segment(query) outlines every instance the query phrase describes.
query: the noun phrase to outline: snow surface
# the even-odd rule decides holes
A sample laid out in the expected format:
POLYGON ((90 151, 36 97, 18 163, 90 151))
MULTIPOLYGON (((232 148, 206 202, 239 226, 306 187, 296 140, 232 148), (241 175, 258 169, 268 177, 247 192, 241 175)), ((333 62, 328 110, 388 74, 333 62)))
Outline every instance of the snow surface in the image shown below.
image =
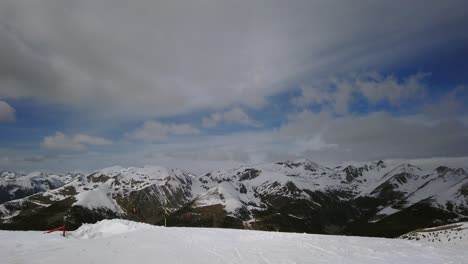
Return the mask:
POLYGON ((150 229, 156 227, 149 224, 125 220, 115 219, 113 220, 103 220, 98 222, 94 224, 84 224, 78 229, 70 233, 72 238, 89 239, 109 237, 134 231, 150 229))
POLYGON ((103 191, 110 189, 104 185, 96 189, 83 192, 76 195, 75 198, 78 200, 72 205, 78 205, 92 209, 96 209, 103 208, 112 210, 120 213, 123 212, 119 205, 110 197, 109 192, 103 191))
POLYGON ((49 234, 33 231, 0 231, 0 259, 4 264, 15 263, 65 263, 69 264, 82 263, 111 263, 115 264, 144 263, 258 263, 415 263, 466 263, 468 240, 464 240, 457 244, 436 244, 423 241, 412 241, 397 239, 333 236, 220 229, 186 228, 167 228, 120 220, 105 220, 92 225, 86 225, 64 238, 57 233, 49 234))
POLYGON ((455 245, 458 244, 465 244, 468 239, 468 222, 464 222, 460 223, 452 224, 430 228, 420 229, 406 234, 401 236, 400 238, 411 240, 423 241, 438 244, 442 243, 455 245))
POLYGON ((381 210, 376 214, 380 215, 389 215, 399 212, 400 210, 390 207, 387 207, 381 210))
POLYGON ((232 184, 228 182, 224 182, 215 187, 209 190, 205 193, 200 196, 196 201, 195 206, 208 206, 213 205, 220 204, 224 205, 224 209, 229 213, 233 213, 239 208, 243 206, 243 202, 246 203, 250 200, 245 195, 238 192, 232 184))

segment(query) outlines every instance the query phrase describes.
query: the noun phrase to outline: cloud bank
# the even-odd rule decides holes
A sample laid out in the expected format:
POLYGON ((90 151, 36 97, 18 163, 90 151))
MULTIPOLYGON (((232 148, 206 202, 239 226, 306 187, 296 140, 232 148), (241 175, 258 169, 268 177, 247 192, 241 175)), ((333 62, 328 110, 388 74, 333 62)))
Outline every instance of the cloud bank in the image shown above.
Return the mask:
MULTIPOLYGON (((330 74, 385 66, 404 61, 407 55, 412 57, 428 53, 446 43, 466 40, 468 36, 459 32, 459 25, 467 23, 465 1, 394 1, 390 3, 359 1, 347 3, 324 1, 235 1, 133 1, 130 6, 127 1, 106 0, 69 2, 50 0, 32 1, 24 0, 8 0, 0 2, 0 55, 2 59, 0 65, 0 98, 32 98, 65 104, 95 113, 96 118, 169 116, 204 109, 225 109, 235 105, 257 108, 265 106, 268 97, 284 90, 292 84, 312 81, 330 74)), ((383 94, 380 89, 363 89, 372 100, 379 100, 383 94)), ((382 85, 401 85, 390 79, 382 85)))
POLYGON ((245 162, 254 163, 305 157, 324 162, 393 158, 468 157, 467 83, 452 84, 450 79, 435 81, 441 72, 457 72, 459 65, 448 65, 454 69, 435 68, 435 72, 425 71, 424 57, 436 60, 439 55, 456 51, 468 46, 468 35, 463 27, 468 24, 468 3, 462 0, 373 1, 244 0, 236 1, 203 0, 199 1, 94 0, 74 1, 44 0, 5 0, 0 2, 0 154, 0 164, 14 168, 40 165, 46 168, 96 168, 118 164, 129 165, 160 164, 202 170, 245 162))

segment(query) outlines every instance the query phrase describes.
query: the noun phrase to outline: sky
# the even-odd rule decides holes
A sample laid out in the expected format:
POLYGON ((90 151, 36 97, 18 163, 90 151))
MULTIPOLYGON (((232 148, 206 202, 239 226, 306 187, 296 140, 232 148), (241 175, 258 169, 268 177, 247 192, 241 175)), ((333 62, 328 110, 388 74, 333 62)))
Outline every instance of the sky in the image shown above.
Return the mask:
POLYGON ((139 166, 150 164, 181 168, 200 173, 226 166, 306 158, 327 164, 337 164, 347 161, 367 161, 381 159, 417 159, 468 156, 468 2, 463 0, 364 1, 252 0, 147 1, 99 0, 68 1, 52 0, 2 0, 0 4, 0 170, 88 171, 114 165, 139 166))

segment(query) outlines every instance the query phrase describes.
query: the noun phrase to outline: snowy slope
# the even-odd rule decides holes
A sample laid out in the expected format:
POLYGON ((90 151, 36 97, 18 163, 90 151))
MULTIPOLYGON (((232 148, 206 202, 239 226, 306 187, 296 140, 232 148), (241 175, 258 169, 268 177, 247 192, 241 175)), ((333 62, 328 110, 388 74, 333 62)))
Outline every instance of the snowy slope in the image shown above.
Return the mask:
POLYGON ((468 256, 466 239, 456 245, 434 244, 422 241, 410 241, 399 239, 331 236, 222 229, 185 228, 166 228, 119 220, 110 220, 91 225, 86 225, 64 238, 56 234, 43 234, 42 232, 0 231, 0 256, 4 264, 17 263, 70 263, 110 263, 117 264, 140 263, 188 263, 192 264, 201 263, 326 263, 410 263, 414 264, 449 263, 465 263, 468 256))
POLYGON ((468 173, 462 168, 454 169, 440 166, 434 170, 422 170, 419 168, 408 164, 403 167, 397 167, 400 173, 393 173, 393 176, 387 180, 368 195, 375 196, 380 195, 382 191, 381 186, 386 186, 383 188, 394 187, 393 191, 401 197, 389 201, 390 205, 382 209, 378 214, 388 215, 392 214, 422 201, 428 201, 435 207, 445 209, 452 206, 454 212, 463 212, 468 207, 468 197, 465 193, 468 187, 468 173))
POLYGON ((11 200, 22 198, 29 195, 58 188, 70 182, 80 174, 72 174, 72 173, 63 175, 49 174, 42 172, 34 172, 27 174, 22 174, 8 171, 0 172, 0 203, 2 203, 11 200))
MULTIPOLYGON (((133 167, 127 168, 116 166, 96 171, 86 176, 75 177, 73 181, 59 188, 40 193, 21 199, 10 201, 0 205, 0 218, 5 222, 12 222, 14 217, 23 212, 33 215, 37 211, 58 203, 67 204, 71 207, 77 206, 91 210, 95 210, 116 216, 126 217, 133 207, 139 207, 138 213, 155 206, 161 207, 166 201, 169 211, 175 210, 187 202, 191 197, 190 190, 192 175, 179 169, 169 169, 157 166, 147 166, 140 168, 133 167)), ((159 214, 156 210, 153 214, 159 214)))
POLYGON ((459 223, 429 228, 420 229, 401 236, 400 238, 410 240, 420 241, 438 244, 464 245, 468 239, 468 222, 459 223))
MULTIPOLYGON (((128 168, 116 167, 107 168, 93 173, 87 177, 81 180, 79 184, 74 184, 74 188, 78 194, 74 196, 77 201, 72 205, 77 205, 91 209, 104 208, 120 213, 124 213, 116 201, 117 196, 126 197, 131 193, 137 191, 142 190, 151 186, 160 187, 165 185, 169 185, 174 188, 180 187, 184 179, 178 177, 179 172, 156 166, 146 166, 142 168, 132 167, 128 168)), ((165 198, 161 196, 158 199, 162 200, 165 198)), ((179 177, 186 177, 186 175, 182 175, 179 177)))
POLYGON ((200 206, 211 204, 222 204, 231 215, 236 210, 243 206, 248 206, 260 210, 267 206, 260 198, 260 196, 272 195, 276 195, 293 199, 310 199, 310 196, 302 190, 318 191, 337 190, 351 190, 352 187, 342 181, 343 175, 337 175, 331 169, 308 160, 301 159, 296 161, 289 161, 265 164, 249 167, 244 166, 239 168, 224 170, 218 170, 199 177, 194 182, 194 196, 199 196, 195 204, 200 206), (221 198, 215 194, 221 194, 221 198), (213 199, 209 200, 211 196, 213 199))
MULTIPOLYGON (((376 162, 359 167, 351 166, 331 168, 326 167, 306 159, 302 159, 294 161, 285 161, 281 162, 264 164, 248 167, 243 167, 227 170, 217 170, 200 177, 194 183, 194 188, 195 194, 199 194, 204 199, 203 193, 207 191, 212 192, 212 188, 216 188, 222 183, 229 182, 235 190, 244 195, 238 195, 240 204, 255 204, 258 208, 267 206, 260 201, 259 196, 274 195, 296 199, 309 199, 313 198, 304 190, 311 192, 336 192, 342 194, 337 198, 345 200, 361 195, 368 195, 365 190, 374 190, 382 181, 382 177, 389 171, 382 162, 376 162)), ((232 209, 236 209, 231 206, 226 206, 232 209)), ((228 210, 230 213, 234 210, 228 210)))
POLYGON ((258 209, 269 207, 261 197, 274 195, 298 200, 302 199, 317 202, 314 193, 329 194, 342 201, 355 199, 359 197, 372 197, 383 201, 377 215, 387 216, 400 211, 419 202, 430 199, 435 207, 446 208, 448 201, 462 212, 468 203, 468 197, 462 190, 468 188, 468 174, 463 168, 455 168, 428 166, 424 169, 407 163, 389 165, 382 161, 358 164, 329 168, 305 159, 293 161, 287 161, 233 169, 224 169, 211 172, 196 179, 192 190, 199 200, 194 204, 200 206, 218 204, 225 206, 227 212, 232 214, 242 206, 248 206, 258 209), (222 197, 230 197, 223 200, 222 197))

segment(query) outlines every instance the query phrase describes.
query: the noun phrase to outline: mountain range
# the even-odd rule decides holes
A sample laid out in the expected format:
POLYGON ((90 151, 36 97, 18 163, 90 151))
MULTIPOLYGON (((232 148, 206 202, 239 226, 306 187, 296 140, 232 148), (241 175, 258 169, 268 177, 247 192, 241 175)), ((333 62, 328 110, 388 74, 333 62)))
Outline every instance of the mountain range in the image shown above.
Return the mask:
POLYGON ((42 172, 33 172, 28 174, 24 174, 8 171, 0 171, 0 203, 25 197, 39 192, 43 192, 61 187, 70 181, 79 174, 77 173, 71 173, 63 175, 50 174, 42 172))
POLYGON ((423 168, 411 164, 380 161, 332 167, 328 167, 305 159, 216 170, 200 176, 180 169, 171 169, 157 166, 133 167, 125 168, 116 166, 85 174, 50 175, 43 173, 20 175, 10 172, 0 172, 0 192, 2 200, 0 206, 0 229, 44 230, 65 224, 70 229, 78 228, 82 223, 90 223, 109 218, 120 218, 161 225, 166 220, 168 226, 219 227, 277 231, 373 236, 395 237, 415 229, 468 220, 468 173, 465 168, 451 167, 440 164, 423 168))

